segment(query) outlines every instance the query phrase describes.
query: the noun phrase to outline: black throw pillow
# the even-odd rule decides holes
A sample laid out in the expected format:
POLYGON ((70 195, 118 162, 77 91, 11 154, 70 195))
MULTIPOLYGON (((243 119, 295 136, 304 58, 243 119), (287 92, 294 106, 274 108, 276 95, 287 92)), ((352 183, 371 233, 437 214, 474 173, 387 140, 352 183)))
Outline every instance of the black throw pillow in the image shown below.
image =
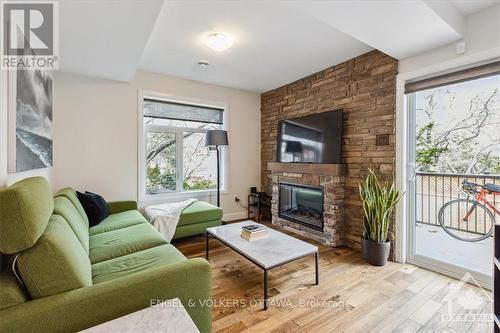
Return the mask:
POLYGON ((110 212, 109 207, 104 199, 100 195, 90 192, 80 193, 82 192, 77 192, 77 196, 85 211, 89 220, 89 226, 91 227, 96 225, 109 216, 110 212))

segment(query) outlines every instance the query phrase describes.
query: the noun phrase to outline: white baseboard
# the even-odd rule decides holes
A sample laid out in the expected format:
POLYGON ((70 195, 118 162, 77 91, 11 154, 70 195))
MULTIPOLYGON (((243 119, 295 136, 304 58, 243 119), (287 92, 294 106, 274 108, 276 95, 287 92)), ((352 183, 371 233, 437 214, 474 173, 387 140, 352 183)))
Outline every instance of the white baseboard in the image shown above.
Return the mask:
POLYGON ((242 219, 246 219, 248 216, 246 211, 242 211, 240 212, 224 214, 223 216, 223 220, 228 221, 230 221, 242 219))

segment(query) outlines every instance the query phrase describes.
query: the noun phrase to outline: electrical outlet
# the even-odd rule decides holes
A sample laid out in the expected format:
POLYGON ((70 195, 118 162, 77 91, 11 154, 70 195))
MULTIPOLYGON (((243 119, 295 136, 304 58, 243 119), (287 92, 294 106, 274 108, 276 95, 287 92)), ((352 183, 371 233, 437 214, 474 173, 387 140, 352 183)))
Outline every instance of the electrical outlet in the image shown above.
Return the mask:
POLYGON ((239 202, 241 200, 237 197, 235 197, 234 200, 235 202, 239 202))

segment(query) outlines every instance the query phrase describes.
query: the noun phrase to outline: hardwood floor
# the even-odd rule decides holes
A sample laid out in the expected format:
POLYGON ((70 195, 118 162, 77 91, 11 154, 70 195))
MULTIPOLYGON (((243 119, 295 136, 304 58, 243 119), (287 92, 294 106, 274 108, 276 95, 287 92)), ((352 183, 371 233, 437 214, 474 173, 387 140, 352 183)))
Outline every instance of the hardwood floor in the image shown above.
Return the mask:
MULTIPOLYGON (((346 248, 331 248, 306 239, 320 248, 320 285, 314 285, 314 256, 305 258, 270 271, 269 276, 269 293, 272 298, 267 311, 262 310, 263 284, 263 271, 232 250, 212 238, 210 242, 210 261, 213 271, 213 332, 437 332, 491 332, 493 328, 491 294, 469 284, 460 285, 457 280, 414 266, 390 262, 384 267, 370 266, 363 261, 359 252, 346 248), (461 286, 457 293, 452 291, 452 286, 461 286), (467 317, 457 316, 467 313, 467 317)), ((205 237, 199 236, 173 242, 188 258, 205 256, 205 237)))

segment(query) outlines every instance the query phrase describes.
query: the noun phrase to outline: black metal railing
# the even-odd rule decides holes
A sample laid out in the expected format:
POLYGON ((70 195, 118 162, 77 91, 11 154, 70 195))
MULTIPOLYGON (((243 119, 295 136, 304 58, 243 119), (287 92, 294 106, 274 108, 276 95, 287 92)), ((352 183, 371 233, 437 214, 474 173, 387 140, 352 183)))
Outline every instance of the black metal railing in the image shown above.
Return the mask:
MULTIPOLYGON (((416 172, 416 202, 415 206, 416 214, 416 222, 423 224, 440 226, 438 215, 439 210, 443 205, 452 200, 465 197, 460 190, 461 183, 464 180, 480 184, 488 184, 486 183, 500 184, 500 176, 496 175, 475 175, 453 174, 445 174, 421 172, 416 172)), ((487 199, 498 209, 500 209, 500 196, 487 195, 487 199)), ((500 217, 492 209, 491 211, 494 215, 496 221, 500 223, 500 217)))

